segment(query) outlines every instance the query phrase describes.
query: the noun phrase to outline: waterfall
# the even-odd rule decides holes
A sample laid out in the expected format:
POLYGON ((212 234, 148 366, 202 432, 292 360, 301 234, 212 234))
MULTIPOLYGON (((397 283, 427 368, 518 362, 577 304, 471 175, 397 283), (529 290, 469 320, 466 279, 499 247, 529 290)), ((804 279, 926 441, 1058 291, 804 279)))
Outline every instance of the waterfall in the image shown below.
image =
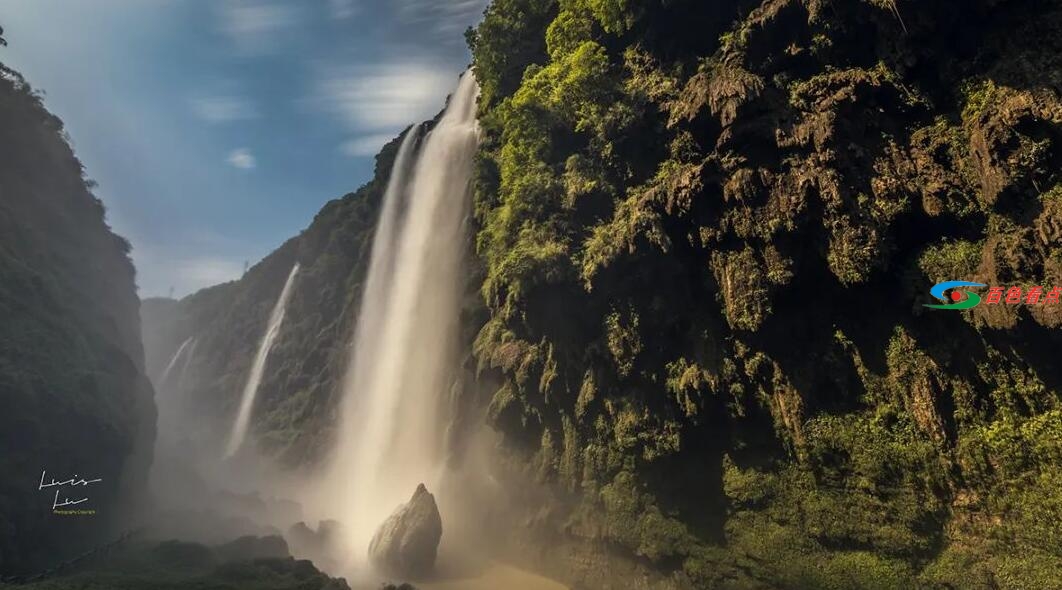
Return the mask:
MULTIPOLYGON (((396 235, 402 215, 406 178, 409 172, 411 157, 420 127, 414 125, 404 136, 392 167, 391 175, 382 201, 380 214, 373 239, 369 266, 354 338, 355 345, 350 367, 370 367, 373 362, 374 347, 357 344, 371 338, 380 331, 388 304, 392 285, 396 255, 396 235)), ((366 388, 369 371, 351 370, 346 377, 346 390, 361 391, 366 388)))
POLYGON ((466 219, 469 213, 469 182, 477 144, 476 99, 479 89, 471 72, 465 73, 440 120, 422 141, 413 161, 408 163, 418 128, 408 132, 396 159, 374 237, 370 267, 355 333, 352 356, 344 383, 342 412, 329 499, 331 517, 343 522, 351 557, 363 558, 375 528, 423 482, 430 487, 437 483, 444 463, 445 399, 456 363, 464 254, 467 244, 466 219))
POLYGON ((193 337, 191 340, 191 344, 186 353, 184 362, 174 384, 174 388, 179 391, 183 390, 189 367, 195 356, 199 340, 193 337))
POLYGON ((156 382, 157 432, 157 441, 173 437, 180 431, 179 426, 186 402, 183 398, 185 377, 199 341, 194 337, 189 337, 180 346, 156 382))
POLYGON ((226 448, 225 457, 232 457, 242 445, 246 435, 255 399, 269 353, 279 333, 285 314, 285 310, 300 266, 296 263, 290 273, 270 316, 267 329, 261 340, 243 391, 239 408, 226 448))
POLYGON ((194 337, 188 337, 179 347, 170 361, 165 368, 158 380, 156 388, 160 389, 165 385, 170 374, 186 349, 193 341, 194 337))

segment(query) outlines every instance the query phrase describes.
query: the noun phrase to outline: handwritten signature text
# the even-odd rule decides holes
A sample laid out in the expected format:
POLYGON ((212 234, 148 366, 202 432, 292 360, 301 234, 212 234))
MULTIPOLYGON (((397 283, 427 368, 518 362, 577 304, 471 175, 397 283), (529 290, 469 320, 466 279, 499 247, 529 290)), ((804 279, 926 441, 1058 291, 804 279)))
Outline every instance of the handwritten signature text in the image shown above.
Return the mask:
MULTIPOLYGON (((72 499, 64 493, 61 501, 59 495, 63 492, 62 487, 69 486, 73 488, 84 487, 97 483, 102 482, 102 478, 86 479, 75 474, 72 478, 60 481, 57 481, 53 476, 46 484, 46 470, 42 470, 39 487, 39 491, 48 488, 56 488, 52 506, 53 512, 59 508, 69 506, 74 506, 89 501, 89 497, 77 499, 72 499)), ((81 496, 80 492, 77 496, 81 496)))

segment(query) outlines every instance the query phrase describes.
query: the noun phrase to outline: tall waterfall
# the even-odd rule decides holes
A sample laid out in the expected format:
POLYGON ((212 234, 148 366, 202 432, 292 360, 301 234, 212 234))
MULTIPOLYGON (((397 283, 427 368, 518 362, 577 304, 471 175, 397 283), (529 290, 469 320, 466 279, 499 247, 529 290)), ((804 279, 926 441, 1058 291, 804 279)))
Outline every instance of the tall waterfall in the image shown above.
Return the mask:
POLYGON ((444 460, 445 396, 452 380, 455 364, 464 252, 467 245, 465 222, 469 212, 469 182, 477 144, 476 103, 479 88, 471 72, 465 73, 439 122, 423 139, 411 163, 418 128, 408 131, 396 158, 373 243, 370 267, 357 325, 351 362, 344 383, 342 421, 329 497, 332 516, 343 523, 351 555, 363 558, 374 530, 399 503, 406 501, 421 481, 432 487, 441 475, 444 460))
POLYGON ((267 329, 260 343, 242 394, 240 406, 232 428, 226 449, 225 456, 230 457, 234 455, 243 444, 249 424, 256 395, 270 351, 279 333, 285 314, 286 308, 300 264, 296 263, 290 273, 270 316, 267 329))

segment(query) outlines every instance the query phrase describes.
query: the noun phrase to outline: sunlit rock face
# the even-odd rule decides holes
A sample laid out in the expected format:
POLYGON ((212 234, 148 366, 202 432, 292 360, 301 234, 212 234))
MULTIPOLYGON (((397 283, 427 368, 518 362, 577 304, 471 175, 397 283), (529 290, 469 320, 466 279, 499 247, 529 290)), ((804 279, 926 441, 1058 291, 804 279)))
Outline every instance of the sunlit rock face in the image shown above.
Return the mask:
POLYGON ((1059 453, 1038 451, 1062 441, 1060 305, 1027 304, 1062 281, 1062 3, 1035 0, 619 2, 506 1, 493 2, 471 37, 483 125, 474 206, 485 318, 472 348, 472 363, 491 386, 487 417, 504 440, 497 448, 525 478, 499 477, 508 502, 527 513, 502 529, 502 540, 535 531, 528 548, 549 554, 579 587, 672 588, 805 587, 994 587, 1005 577, 1014 588, 1054 586, 1062 568, 1057 527, 1040 529, 1042 506, 1062 506, 1059 453), (1012 292, 1012 300, 960 312, 926 308, 933 285, 959 278, 1012 292), (649 584, 641 574, 613 583, 619 568, 601 557, 604 547, 633 557, 670 579, 649 584), (557 490, 535 498, 526 481, 543 481, 557 490))
POLYGON ((379 528, 371 541, 369 549, 369 557, 372 564, 381 570, 390 574, 404 576, 419 576, 429 573, 434 567, 438 547, 442 534, 442 523, 440 514, 433 495, 429 493, 424 485, 420 484, 408 503, 399 507, 379 528))

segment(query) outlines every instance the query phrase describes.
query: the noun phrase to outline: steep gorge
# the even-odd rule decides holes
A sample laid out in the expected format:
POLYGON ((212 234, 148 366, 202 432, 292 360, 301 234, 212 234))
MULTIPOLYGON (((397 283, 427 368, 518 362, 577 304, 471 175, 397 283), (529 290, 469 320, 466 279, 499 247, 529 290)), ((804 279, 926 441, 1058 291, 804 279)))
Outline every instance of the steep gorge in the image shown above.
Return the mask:
MULTIPOLYGON (((984 305, 967 312, 926 310, 932 284, 957 279, 1021 288, 1062 286, 1062 10, 1045 0, 897 1, 496 0, 469 38, 480 85, 482 140, 475 181, 476 267, 469 277, 464 314, 467 374, 451 388, 503 436, 496 473, 509 507, 498 545, 583 588, 996 588, 1055 587, 1062 564, 1055 516, 1061 509, 1060 305, 984 305)), ((265 453, 302 469, 320 462, 335 439, 340 387, 381 200, 398 141, 382 151, 372 183, 324 208, 311 226, 236 281, 178 301, 147 301, 143 309, 149 368, 157 376, 189 337, 197 342, 183 390, 207 435, 224 432, 270 310, 293 263, 303 265, 289 315, 265 372, 251 434, 265 453)))

